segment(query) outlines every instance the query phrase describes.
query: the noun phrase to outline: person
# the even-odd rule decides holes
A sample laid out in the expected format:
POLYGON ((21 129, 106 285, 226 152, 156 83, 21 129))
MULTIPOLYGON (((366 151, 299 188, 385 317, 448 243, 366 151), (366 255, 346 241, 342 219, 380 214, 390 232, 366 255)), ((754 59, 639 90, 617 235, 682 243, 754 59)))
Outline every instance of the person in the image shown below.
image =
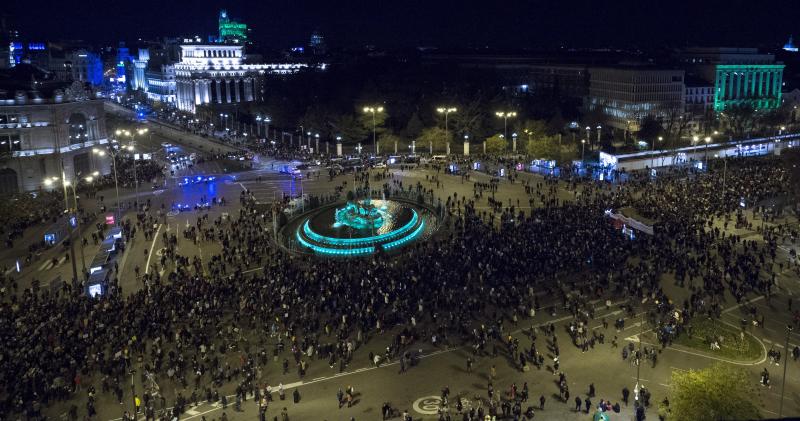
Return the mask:
POLYGON ((590 398, 588 397, 587 396, 584 402, 587 415, 588 414, 590 410, 592 404, 590 398))
POLYGON ((575 400, 575 410, 576 412, 580 412, 582 407, 582 401, 580 397, 576 395, 575 400))
POLYGON ((468 356, 466 364, 467 368, 467 373, 471 374, 473 362, 470 356, 469 358, 468 356))
POLYGON ((299 403, 300 399, 300 394, 297 388, 295 388, 293 392, 293 400, 295 404, 299 403))
POLYGON ((626 406, 628 405, 628 401, 630 392, 628 388, 627 387, 623 387, 622 392, 622 399, 626 406))
POLYGON ((344 394, 341 388, 339 388, 337 393, 337 397, 338 405, 339 409, 341 409, 343 405, 344 394))
POLYGON ((285 400, 285 391, 281 381, 278 386, 279 399, 281 400, 285 400))
POLYGON ((288 412, 286 407, 284 407, 281 412, 281 421, 289 421, 289 419, 288 412))

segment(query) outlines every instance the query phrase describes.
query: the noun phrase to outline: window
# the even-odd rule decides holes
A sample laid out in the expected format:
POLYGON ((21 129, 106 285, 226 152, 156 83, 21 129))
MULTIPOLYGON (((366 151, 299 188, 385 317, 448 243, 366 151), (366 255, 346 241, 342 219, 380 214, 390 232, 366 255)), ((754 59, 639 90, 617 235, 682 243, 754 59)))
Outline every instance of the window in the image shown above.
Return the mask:
POLYGON ((75 113, 70 116, 69 121, 69 144, 76 144, 86 142, 88 139, 88 128, 86 119, 84 115, 77 113, 75 113))
POLYGON ((0 114, 0 124, 15 124, 20 123, 20 115, 18 114, 0 114))
POLYGON ((0 152, 6 153, 4 152, 21 151, 21 141, 19 133, 4 133, 0 135, 0 152))

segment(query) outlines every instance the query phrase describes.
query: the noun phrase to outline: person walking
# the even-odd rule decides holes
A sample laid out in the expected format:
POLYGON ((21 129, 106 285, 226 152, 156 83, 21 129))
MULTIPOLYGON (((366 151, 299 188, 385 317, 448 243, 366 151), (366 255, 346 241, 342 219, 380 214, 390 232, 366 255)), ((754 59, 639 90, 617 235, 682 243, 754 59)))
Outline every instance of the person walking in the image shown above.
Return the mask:
POLYGON ((471 375, 473 362, 470 356, 469 358, 468 356, 466 366, 467 364, 467 373, 471 375))
POLYGON ((545 395, 540 395, 539 401, 540 405, 540 410, 543 410, 545 405, 546 399, 544 396, 545 395))
POLYGON ((575 411, 577 412, 581 412, 582 406, 582 401, 580 397, 576 395, 575 400, 575 411))

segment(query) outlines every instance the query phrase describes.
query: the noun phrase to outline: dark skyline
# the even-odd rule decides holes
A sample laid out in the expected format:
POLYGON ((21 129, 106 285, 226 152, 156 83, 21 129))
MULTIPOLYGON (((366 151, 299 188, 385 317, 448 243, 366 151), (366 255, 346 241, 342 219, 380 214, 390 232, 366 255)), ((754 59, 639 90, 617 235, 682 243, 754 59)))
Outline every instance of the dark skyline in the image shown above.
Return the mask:
POLYGON ((312 30, 319 29, 332 47, 350 47, 371 44, 388 47, 411 47, 418 46, 507 48, 631 46, 648 47, 692 45, 747 46, 778 46, 792 34, 800 35, 800 23, 796 19, 800 7, 789 0, 740 1, 688 1, 684 0, 651 2, 638 0, 598 1, 496 1, 473 2, 407 0, 399 2, 362 1, 338 2, 318 0, 234 1, 184 1, 143 0, 107 3, 45 0, 33 3, 20 0, 11 0, 6 12, 11 27, 18 30, 25 38, 42 40, 81 39, 94 43, 112 43, 116 41, 167 36, 207 35, 215 33, 218 9, 226 8, 230 15, 247 23, 253 30, 253 39, 266 49, 305 45, 312 30))

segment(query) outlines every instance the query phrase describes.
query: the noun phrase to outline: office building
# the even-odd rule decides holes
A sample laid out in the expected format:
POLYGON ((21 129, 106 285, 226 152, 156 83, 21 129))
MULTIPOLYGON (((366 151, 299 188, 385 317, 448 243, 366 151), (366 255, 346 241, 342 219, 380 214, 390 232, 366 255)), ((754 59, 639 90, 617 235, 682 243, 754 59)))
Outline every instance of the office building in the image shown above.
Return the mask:
POLYGON ((589 92, 586 106, 590 109, 599 109, 605 114, 609 125, 616 128, 631 131, 638 131, 640 120, 649 115, 664 121, 676 115, 683 115, 685 102, 684 70, 664 69, 643 65, 641 66, 622 66, 589 68, 590 77, 589 92))

